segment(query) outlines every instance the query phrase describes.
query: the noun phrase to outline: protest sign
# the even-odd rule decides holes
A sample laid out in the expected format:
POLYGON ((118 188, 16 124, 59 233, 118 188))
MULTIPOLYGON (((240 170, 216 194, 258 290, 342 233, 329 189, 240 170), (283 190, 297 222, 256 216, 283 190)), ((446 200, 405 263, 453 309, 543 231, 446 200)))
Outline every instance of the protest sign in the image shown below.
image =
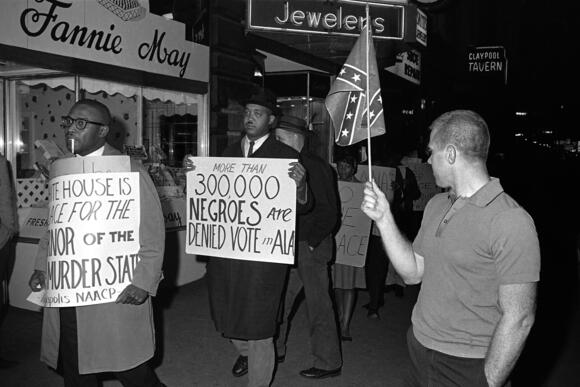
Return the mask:
POLYGON ((71 157, 58 159, 53 162, 50 167, 50 178, 71 174, 92 173, 115 172, 121 172, 130 171, 130 157, 126 155, 108 155, 110 156, 94 157, 71 157))
POLYGON ((346 265, 358 267, 364 267, 371 225, 371 220, 360 208, 362 202, 364 185, 361 183, 345 182, 339 181, 338 186, 341 203, 341 212, 342 216, 340 229, 335 236, 336 246, 336 263, 346 265))
MULTIPOLYGON (((392 203, 394 196, 393 184, 396 180, 397 168, 377 166, 373 165, 372 170, 373 179, 377 185, 385 195, 389 203, 392 203)), ((363 182, 368 182, 368 165, 364 164, 360 164, 354 177, 363 182)), ((373 222, 372 231, 373 235, 379 236, 380 234, 375 224, 373 222)))
MULTIPOLYGON (((395 182, 397 168, 378 166, 372 165, 372 172, 373 178, 378 186, 385 194, 390 203, 394 197, 394 192, 392 187, 392 183, 395 182)), ((360 164, 357 168, 357 172, 355 176, 358 180, 365 183, 369 180, 368 175, 368 164, 360 164)))
POLYGON ((139 260, 140 189, 138 172, 117 172, 113 173, 91 173, 62 175, 49 180, 50 195, 48 213, 48 254, 46 272, 45 289, 44 293, 33 293, 29 300, 45 307, 65 307, 89 305, 114 302, 123 289, 131 283, 133 271, 139 260))
POLYGON ((186 253, 244 260, 290 264, 294 263, 296 206, 296 183, 288 176, 289 164, 298 160, 281 159, 196 157, 191 157, 195 169, 187 173, 187 202, 186 206, 187 226, 186 253))
POLYGON ((172 198, 161 201, 163 213, 165 228, 167 232, 171 231, 184 230, 185 226, 186 213, 185 208, 186 204, 184 198, 172 198))
POLYGON ((426 163, 413 163, 408 165, 415 175, 421 195, 418 199, 413 201, 413 211, 423 211, 428 201, 436 194, 442 192, 442 189, 437 186, 436 184, 431 165, 426 163))

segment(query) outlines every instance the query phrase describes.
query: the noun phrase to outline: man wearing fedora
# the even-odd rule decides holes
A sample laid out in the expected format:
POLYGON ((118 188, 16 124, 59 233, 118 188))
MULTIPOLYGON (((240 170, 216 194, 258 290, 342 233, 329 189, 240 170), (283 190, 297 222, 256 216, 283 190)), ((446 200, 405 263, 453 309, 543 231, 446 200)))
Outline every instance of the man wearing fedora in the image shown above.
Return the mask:
MULTIPOLYGON (((230 339, 240 354, 233 367, 232 372, 234 376, 238 377, 248 373, 248 387, 257 387, 270 386, 276 362, 273 337, 277 327, 277 320, 289 265, 211 257, 207 265, 207 270, 211 315, 217 330, 230 339)), ((299 154, 294 149, 280 142, 269 132, 276 120, 276 97, 266 90, 261 90, 245 102, 244 119, 245 135, 241 140, 227 147, 223 154, 224 157, 245 157, 299 159, 299 154)), ((297 183, 297 214, 309 209, 309 194, 307 185, 305 168, 298 162, 292 162, 288 175, 297 183)))
POLYGON ((299 293, 304 289, 310 328, 311 347, 314 360, 313 367, 301 371, 299 375, 312 379, 320 379, 340 375, 342 363, 337 326, 330 294, 328 265, 333 256, 334 240, 332 235, 339 220, 339 202, 337 192, 337 183, 330 165, 319 157, 307 151, 308 133, 305 120, 292 116, 282 116, 275 131, 276 138, 300 152, 300 160, 306 168, 308 176, 308 185, 314 201, 313 209, 306 213, 298 216, 298 248, 295 267, 290 271, 285 300, 284 315, 276 345, 279 359, 284 359, 286 352, 286 344, 289 328, 288 318, 299 293))

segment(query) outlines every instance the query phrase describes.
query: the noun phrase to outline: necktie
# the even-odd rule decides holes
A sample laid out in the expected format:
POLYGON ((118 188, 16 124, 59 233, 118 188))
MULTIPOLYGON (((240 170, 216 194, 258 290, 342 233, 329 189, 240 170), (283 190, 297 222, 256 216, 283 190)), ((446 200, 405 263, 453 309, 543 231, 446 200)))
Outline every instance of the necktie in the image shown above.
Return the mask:
POLYGON ((250 143, 248 144, 250 144, 248 152, 247 157, 251 156, 253 153, 254 143, 255 143, 254 141, 250 141, 250 143))

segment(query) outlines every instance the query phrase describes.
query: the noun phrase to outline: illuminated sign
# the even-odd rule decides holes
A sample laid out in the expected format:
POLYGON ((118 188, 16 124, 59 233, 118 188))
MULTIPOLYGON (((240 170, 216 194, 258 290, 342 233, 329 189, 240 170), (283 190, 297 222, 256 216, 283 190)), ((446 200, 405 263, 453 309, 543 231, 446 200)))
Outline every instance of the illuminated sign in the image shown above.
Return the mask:
POLYGON ((415 46, 420 46, 427 47, 427 27, 428 19, 426 14, 415 6, 413 5, 406 6, 406 21, 405 42, 409 43, 415 46))
MULTIPOLYGON (((304 34, 318 34, 356 36, 360 34, 361 28, 366 19, 365 6, 366 2, 343 0, 329 2, 305 0, 289 0, 285 1, 273 0, 248 0, 248 29, 259 31, 280 31, 304 34)), ((369 3, 369 10, 374 39, 393 39, 402 40, 404 36, 406 7, 401 5, 382 3, 369 3)))
POLYGON ((489 47, 472 47, 467 49, 467 72, 471 75, 483 79, 501 78, 504 83, 507 83, 507 67, 508 63, 505 48, 501 46, 491 46, 489 47))
POLYGON ((395 65, 386 68, 384 69, 407 80, 415 84, 419 85, 421 82, 421 53, 416 50, 409 50, 409 51, 401 53, 396 56, 396 61, 395 65))

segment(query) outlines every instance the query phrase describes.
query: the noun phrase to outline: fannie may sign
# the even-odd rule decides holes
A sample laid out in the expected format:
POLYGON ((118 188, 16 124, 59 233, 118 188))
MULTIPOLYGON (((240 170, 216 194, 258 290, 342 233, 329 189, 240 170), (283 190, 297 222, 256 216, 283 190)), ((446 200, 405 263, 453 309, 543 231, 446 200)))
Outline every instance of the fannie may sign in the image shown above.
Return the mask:
POLYGON ((184 25, 150 13, 136 1, 116 0, 0 0, 0 44, 112 65, 186 79, 207 82, 209 77, 209 48, 186 40, 184 25))
MULTIPOLYGON (((365 8, 365 2, 345 0, 332 1, 292 0, 281 1, 277 0, 248 0, 248 30, 284 31, 298 33, 356 36, 359 35, 366 17, 365 8)), ((404 36, 405 9, 403 5, 370 2, 370 16, 373 35, 374 39, 391 39, 402 40, 404 36)))

